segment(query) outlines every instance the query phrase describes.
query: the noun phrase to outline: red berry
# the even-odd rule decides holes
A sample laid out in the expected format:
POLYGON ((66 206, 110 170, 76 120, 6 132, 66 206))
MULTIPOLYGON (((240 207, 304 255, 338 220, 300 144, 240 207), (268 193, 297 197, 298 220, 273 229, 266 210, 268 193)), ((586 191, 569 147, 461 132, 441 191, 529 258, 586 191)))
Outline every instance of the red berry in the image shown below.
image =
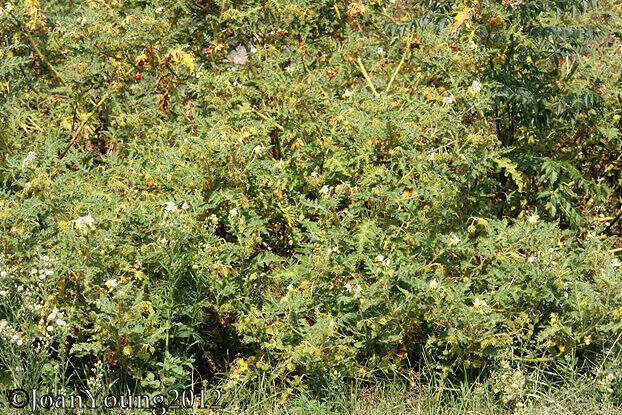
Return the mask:
POLYGON ((145 65, 145 61, 142 60, 138 62, 138 66, 143 67, 145 65))
POLYGON ((142 74, 136 74, 135 79, 136 81, 140 81, 142 76, 140 75, 142 74))

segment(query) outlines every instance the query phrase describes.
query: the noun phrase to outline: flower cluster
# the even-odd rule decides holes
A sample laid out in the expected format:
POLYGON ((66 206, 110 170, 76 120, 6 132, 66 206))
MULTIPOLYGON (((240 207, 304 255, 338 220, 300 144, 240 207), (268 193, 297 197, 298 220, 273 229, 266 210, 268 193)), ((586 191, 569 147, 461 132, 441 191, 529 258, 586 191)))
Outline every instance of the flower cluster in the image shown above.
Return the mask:
POLYGON ((0 337, 6 338, 9 342, 14 344, 17 346, 22 346, 24 343, 24 338, 22 334, 14 329, 5 318, 0 321, 0 337))
POLYGON ((30 272, 31 276, 37 276, 40 280, 44 280, 54 275, 54 271, 51 267, 52 263, 52 259, 46 255, 44 255, 39 258, 40 268, 32 268, 30 272))
POLYGON ((57 308, 53 308, 49 315, 48 315, 46 320, 48 324, 45 330, 49 333, 53 332, 55 328, 54 323, 59 327, 63 327, 67 326, 67 322, 63 319, 64 313, 57 308))

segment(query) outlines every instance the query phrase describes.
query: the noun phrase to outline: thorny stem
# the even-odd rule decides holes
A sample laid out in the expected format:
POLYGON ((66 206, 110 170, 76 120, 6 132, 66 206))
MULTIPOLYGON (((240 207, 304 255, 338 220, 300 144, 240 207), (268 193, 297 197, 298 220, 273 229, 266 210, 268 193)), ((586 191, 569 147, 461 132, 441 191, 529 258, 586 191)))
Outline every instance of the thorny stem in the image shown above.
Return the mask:
POLYGON ((11 14, 11 15, 17 23, 20 28, 26 36, 34 51, 40 60, 52 73, 59 81, 63 86, 68 86, 67 82, 47 59, 38 47, 35 41, 30 32, 23 24, 20 20, 16 18, 11 14))
POLYGON ((357 60, 359 67, 364 76, 367 83, 376 97, 380 96, 379 95, 379 94, 371 81, 371 80, 362 62, 360 57, 358 57, 357 60))
POLYGON ((392 75, 388 84, 384 92, 383 92, 385 95, 389 93, 392 85, 396 77, 404 63, 410 49, 411 43, 411 36, 408 36, 408 38, 406 42, 406 47, 399 63, 392 75))

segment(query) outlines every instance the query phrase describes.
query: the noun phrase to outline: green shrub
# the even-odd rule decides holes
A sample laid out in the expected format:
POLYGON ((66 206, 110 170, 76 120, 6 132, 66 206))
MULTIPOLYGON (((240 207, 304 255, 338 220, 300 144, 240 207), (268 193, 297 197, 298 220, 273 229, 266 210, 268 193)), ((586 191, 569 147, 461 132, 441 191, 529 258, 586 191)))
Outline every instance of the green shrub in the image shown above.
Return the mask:
POLYGON ((622 326, 622 280, 616 246, 614 217, 620 205, 620 154, 619 15, 609 2, 579 10, 570 2, 384 2, 283 2, 179 1, 156 4, 134 1, 45 2, 25 0, 0 14, 0 148, 2 277, 1 281, 0 380, 14 384, 75 385, 115 378, 147 389, 188 384, 195 375, 208 379, 225 372, 229 387, 267 371, 285 382, 328 381, 345 377, 371 379, 383 372, 409 375, 419 361, 440 369, 498 367, 501 361, 556 362, 571 354, 587 361, 617 346, 622 326), (49 357, 35 361, 34 350, 49 357))

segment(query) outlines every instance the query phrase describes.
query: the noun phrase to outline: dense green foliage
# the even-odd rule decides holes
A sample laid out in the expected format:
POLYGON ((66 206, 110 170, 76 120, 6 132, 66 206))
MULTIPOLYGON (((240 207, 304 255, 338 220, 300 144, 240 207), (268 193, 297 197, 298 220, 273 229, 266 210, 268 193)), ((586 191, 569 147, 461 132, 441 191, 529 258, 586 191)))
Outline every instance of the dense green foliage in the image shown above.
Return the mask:
MULTIPOLYGON (((383 373, 411 377, 420 365, 443 372, 484 368, 503 371, 512 362, 554 363, 573 356, 582 362, 606 358, 618 366, 622 317, 622 269, 615 255, 620 253, 622 49, 621 11, 616 2, 592 3, 572 0, 434 1, 176 1, 152 3, 132 0, 38 2, 27 0, 4 5, 0 18, 0 291, 0 383, 70 388, 115 379, 149 390, 220 376, 227 387, 253 381, 266 372, 286 385, 326 385, 343 378, 372 380, 383 373)), ((622 382, 619 371, 609 384, 622 382)))

